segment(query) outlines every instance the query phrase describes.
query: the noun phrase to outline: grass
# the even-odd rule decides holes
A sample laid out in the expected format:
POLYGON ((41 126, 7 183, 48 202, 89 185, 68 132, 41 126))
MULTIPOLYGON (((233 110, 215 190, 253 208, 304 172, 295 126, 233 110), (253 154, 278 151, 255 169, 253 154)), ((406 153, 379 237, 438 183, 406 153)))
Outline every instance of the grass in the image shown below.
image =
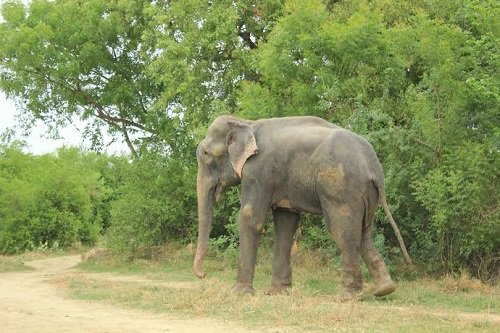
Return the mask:
POLYGON ((185 251, 174 251, 165 259, 153 262, 144 260, 128 262, 109 257, 86 261, 80 266, 86 272, 112 272, 117 275, 148 277, 151 283, 137 283, 130 281, 101 280, 90 274, 74 277, 66 277, 64 282, 68 286, 73 297, 89 300, 97 300, 153 312, 166 313, 187 318, 206 317, 237 322, 248 327, 299 332, 307 331, 324 332, 455 332, 459 331, 476 332, 493 332, 499 323, 487 318, 489 314, 500 315, 500 293, 498 287, 486 286, 464 274, 458 277, 447 277, 437 280, 424 277, 411 281, 398 281, 399 288, 396 293, 384 298, 369 297, 370 281, 365 284, 366 298, 361 302, 335 303, 334 297, 339 281, 338 270, 332 265, 326 265, 318 260, 314 253, 308 252, 296 254, 294 272, 294 287, 289 296, 269 296, 263 295, 270 281, 270 258, 263 258, 257 267, 255 280, 256 296, 236 297, 229 292, 235 276, 234 259, 207 258, 206 269, 210 275, 205 280, 198 280, 191 275, 191 256, 185 251), (190 287, 176 285, 177 281, 187 283, 190 287))
POLYGON ((7 256, 1 255, 0 258, 0 273, 9 272, 29 271, 31 268, 27 266, 25 266, 24 261, 20 256, 7 256))
POLYGON ((30 261, 71 254, 79 254, 89 249, 80 245, 76 245, 69 249, 63 250, 59 248, 51 249, 47 248, 43 248, 37 249, 33 251, 28 251, 21 254, 11 255, 0 255, 0 273, 10 272, 30 271, 34 269, 24 264, 30 261))

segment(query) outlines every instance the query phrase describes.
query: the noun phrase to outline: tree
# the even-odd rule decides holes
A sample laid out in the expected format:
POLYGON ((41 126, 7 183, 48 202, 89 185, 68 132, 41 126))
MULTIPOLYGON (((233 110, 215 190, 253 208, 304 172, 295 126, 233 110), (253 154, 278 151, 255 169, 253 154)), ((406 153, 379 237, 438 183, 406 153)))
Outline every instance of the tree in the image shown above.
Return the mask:
MULTIPOLYGON (((366 137, 374 146, 384 166, 389 201, 414 256, 425 262, 437 257, 427 269, 437 271, 458 271, 464 268, 485 278, 493 277, 499 266, 499 133, 499 59, 498 45, 500 9, 496 0, 418 0, 414 1, 380 0, 257 0, 212 1, 198 0, 174 1, 116 0, 110 1, 38 0, 25 7, 18 1, 7 1, 1 6, 5 22, 0 23, 0 88, 19 101, 28 113, 56 125, 72 115, 94 120, 93 132, 97 137, 104 124, 110 132, 123 136, 135 154, 146 158, 127 178, 133 185, 123 184, 130 197, 119 202, 125 209, 128 200, 139 206, 146 204, 155 229, 149 234, 155 244, 168 238, 160 228, 169 228, 172 233, 191 237, 168 214, 181 218, 183 209, 192 202, 192 183, 187 179, 194 179, 194 148, 212 118, 221 113, 232 113, 251 118, 297 115, 316 115, 350 129, 366 137), (171 177, 151 182, 159 191, 144 187, 148 172, 168 173, 171 177), (176 205, 170 192, 179 187, 188 195, 176 205), (162 207, 162 201, 140 199, 145 196, 163 196, 169 199, 169 208, 162 207)), ((234 192, 225 212, 219 211, 221 220, 232 220, 237 201, 234 192)), ((390 249, 394 241, 388 232, 379 244, 390 249)), ((144 226, 137 215, 130 220, 131 225, 144 226)), ((384 218, 378 215, 380 229, 385 230, 384 218)), ((216 233, 224 236, 225 229, 215 225, 216 233)), ((119 223, 111 230, 126 231, 119 223)), ((116 208, 112 216, 121 216, 116 208)))
POLYGON ((281 7, 281 1, 231 1, 209 2, 197 0, 179 2, 134 0, 91 1, 63 0, 36 0, 26 7, 19 1, 14 0, 3 3, 2 12, 5 21, 0 26, 2 41, 0 48, 0 88, 18 101, 27 113, 56 127, 68 121, 72 115, 93 121, 87 133, 95 144, 99 143, 101 130, 123 136, 133 154, 137 155, 137 145, 161 142, 170 146, 172 152, 182 152, 191 135, 183 129, 189 123, 203 123, 221 108, 234 112, 237 86, 242 79, 254 77, 247 55, 265 35, 281 7))
POLYGON ((145 121, 154 112, 151 107, 160 89, 144 73, 146 61, 140 51, 140 39, 144 31, 146 18, 141 14, 147 1, 76 1, 72 0, 50 1, 32 1, 27 9, 20 1, 6 1, 2 7, 2 15, 5 21, 0 26, 1 43, 0 50, 0 89, 16 99, 27 113, 56 127, 68 122, 72 115, 93 121, 87 134, 98 144, 101 130, 106 130, 113 134, 121 134, 133 154, 137 155, 132 138, 132 134, 154 135, 157 129, 145 121))

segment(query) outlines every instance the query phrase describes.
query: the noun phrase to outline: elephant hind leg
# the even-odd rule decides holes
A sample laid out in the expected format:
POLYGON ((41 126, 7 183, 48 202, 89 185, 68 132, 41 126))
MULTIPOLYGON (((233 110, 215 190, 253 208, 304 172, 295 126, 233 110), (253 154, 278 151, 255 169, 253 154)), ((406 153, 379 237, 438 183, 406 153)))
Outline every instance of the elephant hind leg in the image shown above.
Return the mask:
POLYGON ((341 252, 342 264, 342 288, 338 293, 338 300, 343 301, 359 298, 362 293, 362 276, 360 268, 360 255, 363 214, 362 210, 358 209, 353 205, 354 201, 350 204, 342 203, 341 204, 326 200, 322 200, 322 210, 328 228, 341 252))
POLYGON ((374 294, 376 296, 384 296, 396 291, 396 285, 392 280, 382 257, 379 252, 375 247, 373 241, 373 225, 371 222, 363 232, 362 252, 361 253, 370 273, 374 280, 375 285, 374 294))

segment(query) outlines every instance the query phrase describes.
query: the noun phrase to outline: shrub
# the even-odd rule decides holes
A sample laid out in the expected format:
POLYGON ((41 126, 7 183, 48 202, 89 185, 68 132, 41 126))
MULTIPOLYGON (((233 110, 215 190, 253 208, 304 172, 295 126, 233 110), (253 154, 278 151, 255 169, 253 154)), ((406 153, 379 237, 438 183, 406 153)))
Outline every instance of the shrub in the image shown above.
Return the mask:
POLYGON ((102 220, 94 214, 96 205, 101 201, 102 196, 106 191, 99 174, 92 167, 89 163, 91 155, 72 148, 64 148, 52 155, 34 156, 24 153, 17 147, 2 147, 0 154, 0 253, 16 253, 37 248, 43 246, 50 248, 55 246, 65 248, 76 242, 80 242, 87 245, 93 245, 97 240, 101 226, 102 220))
POLYGON ((112 204, 111 213, 111 224, 107 233, 107 240, 110 248, 116 252, 125 252, 131 255, 141 248, 160 245, 172 240, 193 240, 196 234, 197 222, 195 173, 196 169, 180 160, 165 157, 158 153, 150 152, 133 162, 125 174, 123 185, 117 190, 120 194, 117 200, 112 204))

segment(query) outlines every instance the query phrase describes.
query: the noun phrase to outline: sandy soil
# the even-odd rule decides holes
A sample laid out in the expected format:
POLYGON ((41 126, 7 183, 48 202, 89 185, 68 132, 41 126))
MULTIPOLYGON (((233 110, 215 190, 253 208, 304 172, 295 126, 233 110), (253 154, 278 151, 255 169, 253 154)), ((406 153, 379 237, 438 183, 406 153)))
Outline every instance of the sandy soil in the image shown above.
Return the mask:
POLYGON ((57 289, 57 285, 48 282, 59 276, 70 273, 71 268, 80 262, 81 256, 67 256, 33 261, 26 264, 36 269, 28 272, 4 273, 0 274, 0 332, 5 333, 51 333, 58 332, 85 333, 180 332, 220 333, 229 332, 254 332, 231 323, 223 322, 208 319, 197 319, 189 320, 172 318, 167 316, 150 314, 135 310, 127 310, 99 303, 68 299, 63 292, 57 289))

